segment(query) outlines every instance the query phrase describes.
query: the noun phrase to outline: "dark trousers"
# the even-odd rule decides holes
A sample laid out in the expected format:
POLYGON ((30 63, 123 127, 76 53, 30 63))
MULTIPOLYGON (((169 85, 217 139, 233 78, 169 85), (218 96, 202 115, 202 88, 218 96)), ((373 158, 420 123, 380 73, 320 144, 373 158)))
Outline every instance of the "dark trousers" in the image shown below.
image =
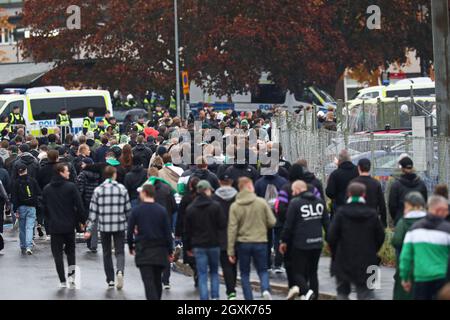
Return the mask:
POLYGON ((76 262, 75 253, 75 233, 59 234, 51 234, 51 248, 52 254, 54 259, 57 272, 61 283, 66 282, 65 270, 64 269, 63 253, 66 253, 69 268, 75 266, 76 262))
POLYGON ((290 288, 295 285, 294 283, 292 267, 292 263, 291 250, 289 245, 287 251, 285 254, 283 258, 286 271, 286 274, 288 283, 288 287, 290 288))
POLYGON ((124 230, 119 232, 101 232, 101 239, 103 251, 104 268, 106 276, 106 280, 108 283, 115 280, 114 265, 112 259, 112 240, 114 241, 114 245, 115 253, 117 264, 117 271, 124 273, 125 259, 124 251, 125 241, 125 234, 124 230))
POLYGON ((139 268, 144 285, 145 289, 146 297, 147 300, 161 300, 162 290, 162 282, 161 277, 164 267, 158 266, 143 266, 139 268))
POLYGON ((321 254, 322 249, 305 250, 301 250, 296 248, 292 248, 291 255, 292 263, 291 267, 292 276, 292 280, 295 285, 299 286, 300 290, 300 295, 305 295, 310 289, 313 291, 316 298, 318 297, 319 291, 318 275, 317 274, 319 261, 321 254))
MULTIPOLYGON (((351 283, 347 281, 343 280, 338 277, 336 277, 337 289, 337 300, 349 300, 349 296, 351 292, 351 283)), ((368 288, 367 285, 355 285, 357 297, 358 300, 373 300, 375 299, 374 290, 368 288)))
POLYGON ((4 201, 0 201, 0 233, 3 233, 4 219, 4 207, 5 203, 4 201))
POLYGON ((267 252, 267 263, 268 269, 271 269, 272 267, 272 249, 274 244, 273 243, 273 229, 270 229, 267 234, 268 240, 267 247, 268 245, 267 252))
POLYGON ((415 282, 414 285, 414 293, 413 291, 414 300, 436 300, 437 296, 437 295, 446 283, 446 279, 444 278, 445 279, 440 279, 432 281, 426 282, 415 282))
POLYGON ((226 287, 226 292, 228 296, 232 293, 236 293, 236 289, 237 269, 237 263, 232 265, 229 261, 228 255, 226 250, 222 250, 221 252, 220 259, 224 279, 226 287))
POLYGON ((168 264, 164 269, 162 273, 162 283, 165 285, 169 285, 170 283, 171 268, 171 264, 169 262, 168 264))
POLYGON ((279 268, 282 266, 283 262, 283 258, 282 254, 278 251, 280 238, 281 237, 282 227, 276 227, 273 229, 274 235, 274 249, 275 253, 274 266, 275 268, 279 268))

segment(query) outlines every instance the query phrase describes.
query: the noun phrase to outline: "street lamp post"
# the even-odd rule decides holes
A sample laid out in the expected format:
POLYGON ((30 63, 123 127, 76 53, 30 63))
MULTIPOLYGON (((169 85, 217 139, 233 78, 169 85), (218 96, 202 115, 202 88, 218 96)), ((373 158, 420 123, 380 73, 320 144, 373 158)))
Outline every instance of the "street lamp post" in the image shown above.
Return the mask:
POLYGON ((181 103, 180 80, 180 74, 179 53, 179 43, 178 22, 178 15, 177 0, 174 0, 174 12, 175 34, 175 54, 176 76, 176 94, 177 114, 179 118, 181 115, 181 103))

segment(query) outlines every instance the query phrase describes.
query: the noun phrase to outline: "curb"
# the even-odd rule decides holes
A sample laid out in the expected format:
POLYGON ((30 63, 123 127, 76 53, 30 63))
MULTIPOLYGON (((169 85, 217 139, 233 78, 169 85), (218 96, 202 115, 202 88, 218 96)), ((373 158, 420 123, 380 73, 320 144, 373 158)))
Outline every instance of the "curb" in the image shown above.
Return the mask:
MULTIPOLYGON (((179 261, 174 263, 175 271, 176 271, 186 276, 193 277, 193 272, 189 265, 183 263, 179 261)), ((281 295, 287 295, 289 290, 287 286, 279 284, 271 284, 271 288, 273 293, 281 295)), ((319 300, 336 300, 336 295, 329 293, 319 293, 319 300)), ((255 291, 260 291, 259 281, 255 281, 251 281, 252 289, 255 291)), ((222 274, 219 274, 221 283, 224 284, 224 279, 222 274)), ((242 284, 239 276, 237 280, 237 285, 242 284)))

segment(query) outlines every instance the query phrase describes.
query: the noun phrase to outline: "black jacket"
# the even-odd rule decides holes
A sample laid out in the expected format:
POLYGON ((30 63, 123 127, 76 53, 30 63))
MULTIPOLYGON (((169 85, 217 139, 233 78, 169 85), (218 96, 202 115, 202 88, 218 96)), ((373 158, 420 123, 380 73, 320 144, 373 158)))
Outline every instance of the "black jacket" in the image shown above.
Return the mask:
POLYGON ((76 183, 81 197, 83 201, 84 207, 88 211, 90 204, 95 188, 99 186, 102 182, 102 178, 101 171, 94 165, 87 165, 81 172, 77 178, 76 183))
POLYGON ((44 188, 43 195, 43 200, 42 207, 50 234, 62 234, 74 232, 79 223, 85 223, 87 216, 80 194, 75 184, 66 180, 60 176, 55 175, 49 184, 44 188))
POLYGON ((313 193, 307 191, 292 199, 289 205, 286 219, 281 236, 281 240, 289 245, 301 250, 321 249, 323 245, 323 230, 327 232, 330 220, 329 215, 326 209, 326 205, 324 201, 316 197, 313 193))
POLYGON ((427 201, 428 193, 425 183, 420 179, 420 177, 413 173, 409 174, 403 174, 392 184, 388 200, 389 212, 393 220, 397 223, 399 219, 403 216, 404 206, 404 201, 405 197, 408 193, 416 191, 421 193, 424 198, 425 202, 427 201))
POLYGON ((191 178, 193 177, 197 177, 201 180, 207 180, 211 185, 214 190, 218 189, 220 186, 219 181, 216 175, 210 171, 209 170, 199 169, 197 168, 192 171, 191 178))
POLYGON ((227 226, 226 219, 221 207, 218 203, 209 198, 204 195, 200 195, 195 198, 192 204, 188 206, 185 219, 186 250, 191 250, 194 248, 211 248, 220 246, 220 239, 219 235, 227 226))
POLYGON ((348 161, 339 165, 338 169, 332 172, 329 178, 328 183, 326 190, 326 194, 333 202, 333 208, 336 212, 338 208, 346 203, 347 188, 351 180, 359 176, 359 173, 357 168, 352 162, 348 161))
POLYGON ((238 189, 238 182, 239 178, 243 177, 247 177, 250 178, 254 183, 259 178, 259 174, 257 170, 251 165, 245 164, 235 164, 226 170, 225 173, 230 176, 230 177, 233 181, 233 187, 237 189, 238 189))
POLYGON ((329 227, 327 240, 330 246, 333 258, 332 267, 332 272, 340 279, 354 283, 358 285, 365 285, 368 278, 371 274, 367 272, 369 266, 375 265, 379 265, 380 260, 377 254, 383 244, 385 237, 384 229, 379 219, 376 211, 365 204, 357 203, 342 205, 336 213, 329 227))
POLYGON ((141 162, 144 167, 144 168, 148 168, 149 166, 150 161, 153 154, 152 150, 144 145, 145 144, 137 144, 132 150, 134 159, 135 158, 140 158, 141 160, 141 162))
POLYGON ((366 204, 372 208, 376 210, 382 223, 384 227, 388 227, 387 226, 386 205, 383 191, 381 185, 379 181, 369 176, 360 176, 351 181, 353 182, 357 182, 362 184, 366 186, 366 204))
POLYGON ((106 161, 105 157, 107 152, 110 150, 110 147, 106 145, 103 144, 96 150, 95 155, 95 162, 100 163, 105 163, 106 161))
POLYGON ((304 182, 317 189, 321 196, 321 199, 325 201, 325 191, 324 193, 322 182, 318 179, 316 177, 313 173, 308 171, 304 171, 304 173, 302 179, 304 182))
MULTIPOLYGON (((230 208, 232 204, 235 200, 237 194, 237 190, 232 187, 221 187, 215 191, 215 193, 212 198, 215 201, 220 204, 221 207, 226 219, 226 223, 228 223, 229 213, 230 208)), ((225 227, 219 234, 221 250, 227 250, 227 230, 225 227)))
POLYGON ((3 166, 3 161, 0 157, 0 180, 2 183, 4 187, 7 194, 11 193, 10 192, 11 186, 11 181, 10 176, 8 172, 3 166))
POLYGON ((18 176, 13 182, 11 192, 11 201, 14 206, 14 210, 21 206, 38 207, 38 199, 41 195, 41 190, 36 180, 31 177, 28 174, 24 176, 18 176), (29 192, 25 191, 26 186, 29 186, 30 190, 29 191, 30 198, 24 194, 29 192))
POLYGON ((37 180, 41 189, 44 189, 46 185, 50 182, 55 174, 54 168, 57 163, 58 162, 50 162, 46 159, 43 159, 37 176, 37 180))
POLYGON ((124 185, 127 189, 130 197, 130 200, 138 199, 139 198, 139 194, 137 190, 147 179, 147 173, 143 166, 133 166, 130 172, 128 172, 125 176, 124 181, 124 185))
POLYGON ((156 181, 154 186, 155 188, 155 201, 159 204, 164 207, 169 215, 169 220, 172 226, 172 217, 176 210, 176 206, 177 206, 174 196, 172 193, 172 189, 166 184, 160 181, 156 181))

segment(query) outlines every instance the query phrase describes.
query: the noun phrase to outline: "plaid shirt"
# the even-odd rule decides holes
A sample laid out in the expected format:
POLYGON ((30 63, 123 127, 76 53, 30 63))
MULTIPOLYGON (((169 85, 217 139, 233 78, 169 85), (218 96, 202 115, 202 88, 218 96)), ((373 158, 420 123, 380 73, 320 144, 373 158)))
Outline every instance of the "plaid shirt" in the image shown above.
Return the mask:
POLYGON ((95 189, 91 201, 90 206, 89 225, 88 230, 91 230, 93 222, 98 221, 98 228, 100 232, 112 232, 125 231, 127 228, 127 220, 131 212, 131 206, 129 196, 126 188, 121 184, 115 181, 107 180, 95 189))

